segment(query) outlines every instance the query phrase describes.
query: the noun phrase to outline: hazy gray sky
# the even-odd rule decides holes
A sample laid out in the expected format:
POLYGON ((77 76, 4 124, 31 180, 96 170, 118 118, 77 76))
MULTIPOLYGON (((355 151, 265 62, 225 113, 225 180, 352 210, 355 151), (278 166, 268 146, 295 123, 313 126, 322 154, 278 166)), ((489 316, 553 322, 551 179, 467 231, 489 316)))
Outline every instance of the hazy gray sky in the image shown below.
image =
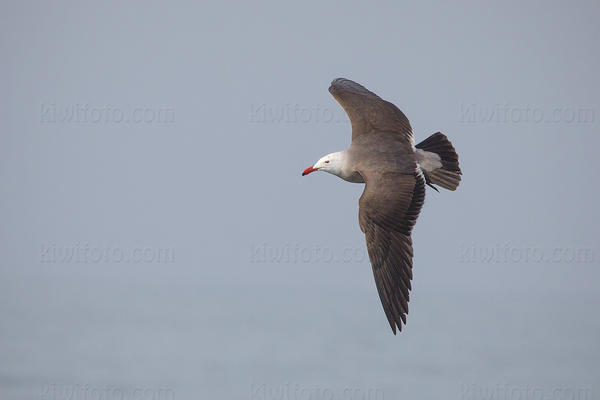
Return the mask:
POLYGON ((600 398, 600 324, 598 317, 600 265, 597 152, 600 145, 599 8, 598 2, 384 2, 377 5, 315 2, 235 4, 186 2, 4 2, 0 6, 0 121, 0 251, 0 397, 10 399, 91 398, 92 389, 114 398, 228 399, 431 398, 461 399, 600 398), (439 130, 457 147, 464 176, 457 192, 429 192, 414 232, 414 281, 407 328, 393 337, 380 304, 357 219, 361 187, 325 174, 299 175, 324 154, 346 148, 350 141, 350 122, 326 89, 336 76, 355 80, 401 108, 412 122, 417 142, 439 130))

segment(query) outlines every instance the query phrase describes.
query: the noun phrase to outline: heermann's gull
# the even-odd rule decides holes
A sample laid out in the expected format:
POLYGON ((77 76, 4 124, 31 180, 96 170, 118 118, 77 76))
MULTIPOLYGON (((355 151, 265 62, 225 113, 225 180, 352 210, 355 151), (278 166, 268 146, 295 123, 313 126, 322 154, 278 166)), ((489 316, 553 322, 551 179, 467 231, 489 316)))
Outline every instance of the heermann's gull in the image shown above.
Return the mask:
POLYGON ((393 104, 382 99, 359 84, 347 79, 339 78, 332 82, 329 91, 349 116, 352 128, 352 143, 347 150, 329 154, 321 158, 311 167, 304 170, 303 176, 315 171, 326 171, 350 182, 367 184, 359 201, 359 224, 366 237, 367 248, 381 302, 392 330, 396 335, 396 325, 400 332, 408 312, 409 292, 411 288, 413 254, 411 233, 424 201, 426 183, 437 191, 436 185, 454 191, 459 184, 461 172, 456 151, 446 136, 439 132, 434 134, 415 146, 412 129, 406 116, 393 104))

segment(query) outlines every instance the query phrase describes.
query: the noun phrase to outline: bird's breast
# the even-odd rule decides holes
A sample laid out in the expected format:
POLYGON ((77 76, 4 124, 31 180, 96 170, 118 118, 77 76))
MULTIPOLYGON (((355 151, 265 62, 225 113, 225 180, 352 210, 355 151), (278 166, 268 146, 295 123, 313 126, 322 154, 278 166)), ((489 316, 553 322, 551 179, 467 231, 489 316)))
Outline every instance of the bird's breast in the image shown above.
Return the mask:
POLYGON ((341 175, 340 177, 345 180, 349 182, 356 183, 365 183, 363 177, 356 171, 351 171, 353 172, 346 173, 341 175))

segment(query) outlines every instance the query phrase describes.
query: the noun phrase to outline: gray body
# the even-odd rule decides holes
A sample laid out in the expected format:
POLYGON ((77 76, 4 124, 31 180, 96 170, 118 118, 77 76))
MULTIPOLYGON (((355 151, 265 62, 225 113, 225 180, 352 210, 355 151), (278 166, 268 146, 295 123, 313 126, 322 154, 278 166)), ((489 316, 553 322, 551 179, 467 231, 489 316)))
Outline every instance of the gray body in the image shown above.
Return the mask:
POLYGON ((352 143, 347 150, 325 156, 312 167, 306 170, 303 175, 316 170, 324 170, 350 182, 367 184, 359 201, 359 224, 364 233, 377 288, 386 315, 394 334, 405 324, 411 286, 413 257, 411 233, 424 201, 425 184, 436 184, 451 190, 456 189, 460 180, 458 157, 451 144, 443 134, 437 132, 418 145, 414 145, 413 132, 408 119, 395 105, 382 99, 359 84, 340 77, 332 82, 329 91, 345 110, 350 119, 352 127, 352 143))

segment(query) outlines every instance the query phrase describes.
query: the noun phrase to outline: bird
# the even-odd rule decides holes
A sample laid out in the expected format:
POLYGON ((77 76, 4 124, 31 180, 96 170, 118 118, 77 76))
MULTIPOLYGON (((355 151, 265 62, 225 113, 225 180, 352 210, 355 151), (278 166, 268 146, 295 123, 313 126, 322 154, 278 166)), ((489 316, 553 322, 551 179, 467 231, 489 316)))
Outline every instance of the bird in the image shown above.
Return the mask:
POLYGON ((366 184, 359 200, 359 226, 364 235, 377 289, 385 314, 394 334, 401 331, 406 322, 412 277, 413 251, 411 234, 424 202, 426 185, 439 192, 437 186, 453 191, 459 186, 462 173, 459 166, 459 157, 452 144, 444 134, 436 132, 415 146, 412 127, 404 113, 392 103, 384 100, 358 83, 342 77, 332 80, 329 91, 350 118, 352 134, 351 145, 345 150, 327 154, 302 172, 302 177, 317 171, 327 172, 349 182, 366 184))

